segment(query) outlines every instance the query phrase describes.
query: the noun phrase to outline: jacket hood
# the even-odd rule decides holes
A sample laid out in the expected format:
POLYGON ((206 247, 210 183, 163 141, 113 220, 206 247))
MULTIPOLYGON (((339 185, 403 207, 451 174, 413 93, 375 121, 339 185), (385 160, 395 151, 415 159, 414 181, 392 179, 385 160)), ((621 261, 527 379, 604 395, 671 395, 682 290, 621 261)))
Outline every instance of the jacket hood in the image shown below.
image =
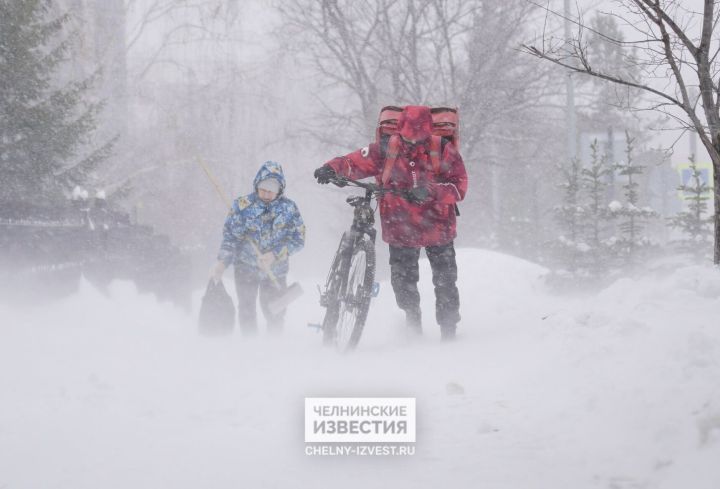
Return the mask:
POLYGON ((433 123, 430 108, 426 106, 406 106, 398 120, 398 128, 400 135, 406 139, 418 141, 423 141, 427 139, 432 135, 433 123))
POLYGON ((255 177, 253 184, 254 191, 257 192, 258 184, 263 180, 270 178, 276 179, 280 184, 280 189, 278 196, 283 194, 286 186, 286 182, 283 171, 282 166, 278 163, 274 161, 266 161, 260 168, 255 177))

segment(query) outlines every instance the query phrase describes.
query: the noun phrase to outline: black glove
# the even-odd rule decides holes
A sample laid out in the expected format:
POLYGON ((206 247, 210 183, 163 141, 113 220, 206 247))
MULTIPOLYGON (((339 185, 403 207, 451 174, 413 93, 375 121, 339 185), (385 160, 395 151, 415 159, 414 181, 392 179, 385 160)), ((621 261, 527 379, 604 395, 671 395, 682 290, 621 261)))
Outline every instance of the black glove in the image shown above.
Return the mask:
POLYGON ((430 196, 430 190, 424 186, 415 187, 407 191, 406 199, 412 203, 419 204, 425 202, 430 196))
POLYGON ((337 174, 333 168, 328 165, 324 165, 314 171, 314 176, 319 184, 328 184, 332 178, 337 177, 337 174))

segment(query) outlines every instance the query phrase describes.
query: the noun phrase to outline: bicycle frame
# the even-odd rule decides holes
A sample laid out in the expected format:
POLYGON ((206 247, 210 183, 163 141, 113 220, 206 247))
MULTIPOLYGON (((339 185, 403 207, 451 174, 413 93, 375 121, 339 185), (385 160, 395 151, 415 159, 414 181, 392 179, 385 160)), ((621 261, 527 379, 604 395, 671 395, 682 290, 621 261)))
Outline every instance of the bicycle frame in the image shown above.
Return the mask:
POLYGON ((365 189, 365 195, 348 197, 346 201, 355 208, 353 224, 351 229, 363 233, 368 234, 374 242, 376 231, 374 227, 374 212, 370 204, 372 200, 373 196, 382 196, 383 194, 390 193, 407 198, 407 193, 402 191, 383 187, 379 185, 370 183, 366 183, 342 177, 336 177, 330 181, 339 186, 353 186, 365 189))
POLYGON ((374 211, 371 206, 372 197, 375 192, 370 189, 366 189, 365 196, 355 196, 346 198, 346 202, 354 208, 353 221, 350 229, 352 234, 361 235, 366 234, 374 244, 376 237, 376 230, 374 226, 375 222, 374 211))
POLYGON ((341 177, 330 180, 338 186, 351 185, 365 189, 364 196, 351 196, 345 200, 353 209, 353 220, 350 229, 344 232, 332 262, 324 290, 320 292, 320 304, 327 309, 321 328, 326 342, 336 340, 338 321, 345 325, 341 330, 350 336, 341 336, 347 339, 347 343, 343 342, 343 349, 352 349, 357 344, 364 325, 371 299, 378 294, 378 284, 374 282, 375 268, 375 244, 377 232, 375 228, 375 210, 372 206, 372 198, 390 191, 371 183, 363 183, 341 177), (356 255, 361 257, 362 269, 353 268, 356 255), (360 284, 354 281, 362 276, 360 284), (349 318, 352 323, 345 323, 349 318), (350 316, 344 316, 349 311, 350 316))
MULTIPOLYGON (((375 228, 375 220, 374 211, 371 205, 373 196, 382 192, 379 187, 371 184, 367 184, 350 180, 338 178, 341 186, 350 185, 359 187, 365 189, 365 196, 350 196, 345 200, 350 206, 354 208, 353 215, 353 220, 350 229, 343 233, 340 244, 335 256, 340 256, 354 249, 357 242, 362 239, 365 234, 368 237, 373 247, 375 246, 377 231, 375 228)), ((323 307, 327 307, 327 297, 328 291, 327 289, 321 293, 320 303, 323 307)))
POLYGON ((347 198, 346 202, 354 208, 353 221, 350 230, 343 235, 343 240, 344 244, 340 251, 348 247, 352 248, 357 240, 362 238, 366 234, 371 241, 375 246, 377 231, 375 228, 375 223, 374 210, 371 205, 372 200, 374 196, 380 196, 386 193, 400 193, 394 190, 387 189, 375 184, 362 182, 342 177, 337 177, 330 181, 338 186, 354 186, 365 190, 365 196, 352 196, 347 198))
POLYGON ((326 344, 345 345, 341 348, 346 351, 353 349, 357 345, 363 330, 372 298, 378 296, 379 284, 374 281, 376 261, 375 246, 376 235, 374 210, 371 204, 373 198, 389 193, 408 198, 407 191, 385 188, 376 184, 359 182, 345 177, 337 176, 328 180, 340 187, 349 185, 365 189, 365 195, 348 197, 346 202, 354 208, 352 225, 348 231, 344 232, 330 268, 324 290, 320 291, 320 303, 326 310, 322 325, 317 325, 323 331, 323 338, 326 344), (348 340, 337 343, 338 334, 338 320, 342 326, 342 338, 348 340))

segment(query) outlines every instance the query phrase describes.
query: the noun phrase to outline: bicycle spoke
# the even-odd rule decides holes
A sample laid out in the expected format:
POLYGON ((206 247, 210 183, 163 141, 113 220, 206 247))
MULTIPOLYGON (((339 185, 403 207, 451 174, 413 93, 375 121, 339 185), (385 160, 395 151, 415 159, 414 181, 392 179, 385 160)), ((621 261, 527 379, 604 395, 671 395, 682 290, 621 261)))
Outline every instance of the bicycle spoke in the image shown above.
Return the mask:
POLYGON ((349 342, 359 314, 362 300, 363 289, 367 259, 366 252, 363 250, 353 255, 348 276, 348 282, 341 301, 340 316, 337 328, 337 341, 339 346, 344 350, 349 342))

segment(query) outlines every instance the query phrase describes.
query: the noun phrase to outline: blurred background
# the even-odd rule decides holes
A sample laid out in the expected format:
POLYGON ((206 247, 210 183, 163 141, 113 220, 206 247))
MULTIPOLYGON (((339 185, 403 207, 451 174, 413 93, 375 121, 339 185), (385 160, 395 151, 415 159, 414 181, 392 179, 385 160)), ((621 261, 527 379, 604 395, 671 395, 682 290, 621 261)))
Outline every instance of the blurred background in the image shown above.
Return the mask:
MULTIPOLYGON (((604 280, 615 270, 627 271, 653 257, 681 251, 698 260, 708 260, 712 247, 707 205, 686 227, 671 221, 688 208, 691 191, 677 190, 696 174, 709 183, 711 166, 691 132, 678 130, 672 116, 646 110, 645 94, 578 75, 524 53, 520 46, 568 35, 561 1, 540 5, 524 0, 499 2, 430 0, 317 1, 307 0, 42 0, 3 3, 3 65, 0 220, 4 285, 11 292, 25 279, 37 285, 86 274, 100 284, 116 278, 133 278, 161 294, 180 295, 170 289, 200 287, 219 247, 226 207, 200 165, 204 163, 229 196, 251 193, 254 174, 266 159, 282 163, 288 180, 287 195, 298 203, 307 224, 308 238, 302 259, 295 260, 294 274, 319 276, 352 216, 343 201, 350 191, 317 186, 311 173, 326 160, 372 143, 379 110, 385 105, 423 104, 457 107, 460 113, 461 149, 470 178, 470 191, 460 207, 458 246, 495 249, 543 264, 563 278, 594 277, 604 280), (594 167, 606 170, 596 177, 601 202, 591 209, 575 187, 572 174, 594 167)), ((585 19, 586 30, 571 22, 572 37, 582 34, 595 66, 642 78, 643 64, 608 39, 623 39, 629 31, 606 1, 573 5, 569 17, 585 19)), ((380 275, 387 274, 385 246, 379 246, 380 275)), ((709 190, 698 187, 698 199, 707 199, 709 190)))

